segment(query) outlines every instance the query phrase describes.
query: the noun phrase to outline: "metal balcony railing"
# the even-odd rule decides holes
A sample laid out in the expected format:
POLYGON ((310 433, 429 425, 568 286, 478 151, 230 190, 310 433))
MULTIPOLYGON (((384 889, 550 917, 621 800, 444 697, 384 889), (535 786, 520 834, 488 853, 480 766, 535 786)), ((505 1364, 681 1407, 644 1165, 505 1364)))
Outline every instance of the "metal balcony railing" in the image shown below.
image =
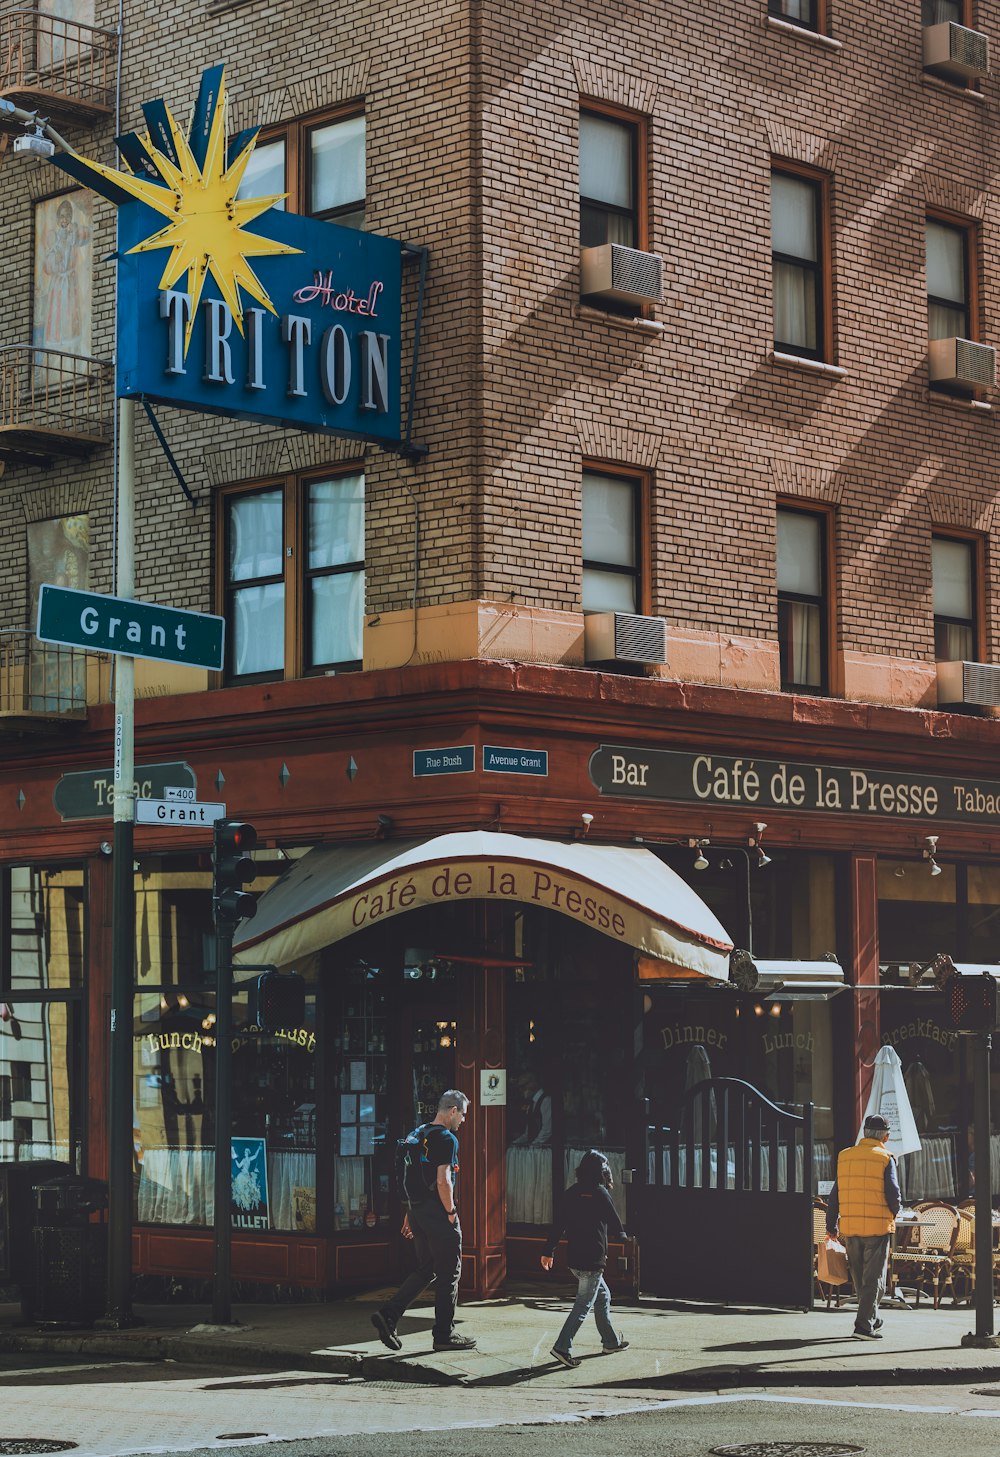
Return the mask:
POLYGON ((119 42, 117 33, 31 9, 18 9, 0 15, 0 95, 27 109, 41 109, 49 116, 91 123, 112 112, 119 42))
POLYGON ((107 701, 110 689, 111 664, 109 656, 82 649, 39 642, 31 630, 0 630, 0 727, 4 720, 85 718, 88 703, 107 701))
POLYGON ((27 346, 0 346, 0 458, 36 460, 54 455, 77 455, 109 443, 112 439, 113 383, 111 362, 92 357, 27 346))

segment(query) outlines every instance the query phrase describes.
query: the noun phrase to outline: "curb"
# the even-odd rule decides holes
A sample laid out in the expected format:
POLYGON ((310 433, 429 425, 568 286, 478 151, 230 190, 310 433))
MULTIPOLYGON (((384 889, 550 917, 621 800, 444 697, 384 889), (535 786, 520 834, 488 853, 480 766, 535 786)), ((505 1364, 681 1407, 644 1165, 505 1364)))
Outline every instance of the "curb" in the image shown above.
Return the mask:
POLYGON ((775 1370, 746 1367, 723 1367, 623 1380, 615 1384, 621 1389, 678 1390, 719 1390, 744 1387, 756 1389, 778 1387, 830 1387, 883 1386, 890 1382, 909 1386, 928 1384, 1000 1383, 1000 1364, 988 1367, 941 1367, 927 1368, 885 1366, 880 1368, 848 1369, 825 1368, 811 1371, 775 1370))
POLYGON ((0 1352, 62 1354, 84 1354, 122 1359, 169 1360, 223 1365, 241 1365, 278 1370, 295 1369, 361 1377, 364 1358, 359 1354, 345 1352, 313 1353, 278 1347, 259 1347, 250 1343, 207 1340, 184 1336, 126 1335, 105 1335, 81 1332, 27 1334, 0 1333, 0 1352))

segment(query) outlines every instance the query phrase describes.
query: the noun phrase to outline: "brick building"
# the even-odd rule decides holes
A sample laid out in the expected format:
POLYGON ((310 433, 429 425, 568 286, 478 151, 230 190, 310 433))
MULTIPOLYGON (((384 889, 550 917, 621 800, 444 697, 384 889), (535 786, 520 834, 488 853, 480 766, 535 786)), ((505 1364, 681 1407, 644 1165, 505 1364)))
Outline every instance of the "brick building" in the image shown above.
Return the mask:
MULTIPOLYGON (((313 928, 294 952, 310 988, 308 1027, 262 1039, 239 999, 237 1134, 266 1140, 271 1203, 264 1231, 238 1235, 236 1274, 325 1290, 386 1276, 396 1258, 388 1144, 445 1085, 476 1095, 466 1135, 469 1283, 483 1291, 534 1260, 553 1194, 580 1149, 600 1143, 626 1168, 642 1159, 642 1097, 673 1119, 696 1071, 744 1076, 794 1111, 813 1101, 822 1155, 853 1137, 880 1041, 899 1051, 926 1144, 906 1169, 911 1196, 968 1193, 966 1054, 924 969, 939 951, 968 966, 1000 963, 992 928, 1000 902, 1000 788, 995 775, 994 352, 996 321, 994 6, 941 0, 871 9, 834 0, 727 0, 711 14, 651 4, 306 4, 218 0, 195 17, 173 1, 122 20, 104 4, 77 0, 72 18, 2 11, 0 96, 48 116, 82 154, 111 163, 114 134, 143 128, 141 103, 159 95, 186 118, 202 67, 226 60, 231 130, 262 128, 243 196, 288 192, 287 208, 427 249, 415 393, 402 401, 414 451, 158 407, 158 420, 195 503, 188 503, 141 411, 137 433, 136 596, 227 617, 225 673, 137 662, 136 765, 188 765, 201 797, 257 825, 261 888, 313 850, 326 878, 293 916, 313 928), (644 853, 688 883, 762 968, 756 995, 710 985, 690 967, 551 904, 456 889, 467 846, 440 901, 318 939, 322 899, 387 870, 397 849, 437 866, 452 832, 644 853), (480 1073, 507 1071, 507 1109, 479 1103, 480 1073)), ((0 135, 4 241, 0 375, 0 602, 3 610, 0 1002, 0 1153, 104 1166, 111 879, 107 782, 113 720, 107 659, 38 647, 30 632, 40 582, 114 591, 114 208, 9 145, 0 135), (49 1034, 29 1077, 13 1031, 22 1018, 49 1034), (57 1136, 35 1132, 46 1086, 57 1136)), ((136 1268, 195 1277, 209 1269, 212 1132, 211 872, 204 832, 139 828, 136 840, 136 1268)), ((276 958, 286 899, 245 933, 264 959, 276 958)), ((418 333, 419 268, 404 265, 405 349, 418 333)))

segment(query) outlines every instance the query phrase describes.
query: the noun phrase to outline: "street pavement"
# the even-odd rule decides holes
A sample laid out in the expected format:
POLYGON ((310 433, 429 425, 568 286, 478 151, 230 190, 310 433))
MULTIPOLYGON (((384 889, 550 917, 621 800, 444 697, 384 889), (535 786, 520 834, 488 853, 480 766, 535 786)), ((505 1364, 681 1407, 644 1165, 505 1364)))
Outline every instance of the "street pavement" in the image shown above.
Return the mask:
POLYGON ((570 1287, 537 1285, 485 1301, 465 1301, 459 1307, 460 1332, 476 1337, 479 1349, 469 1353, 433 1353, 431 1336, 432 1307, 418 1304, 401 1324, 402 1352, 390 1353, 379 1341, 369 1319, 388 1292, 370 1291, 327 1303, 239 1305, 233 1308, 237 1325, 223 1330, 210 1325, 210 1309, 182 1304, 135 1307, 145 1324, 120 1332, 38 1330, 20 1325, 18 1306, 0 1306, 0 1352, 54 1353, 87 1361, 110 1357, 122 1360, 166 1359, 257 1370, 311 1372, 383 1382, 581 1391, 721 1390, 764 1386, 880 1385, 889 1379, 912 1384, 1000 1380, 1000 1351, 962 1346, 962 1338, 975 1329, 975 1312, 967 1307, 884 1309, 884 1340, 869 1343, 852 1338, 853 1308, 819 1306, 809 1312, 680 1305, 644 1299, 637 1305, 616 1305, 612 1318, 630 1344, 627 1351, 604 1357, 593 1321, 584 1327, 573 1349, 582 1365, 571 1372, 554 1363, 548 1353, 571 1303, 570 1287))

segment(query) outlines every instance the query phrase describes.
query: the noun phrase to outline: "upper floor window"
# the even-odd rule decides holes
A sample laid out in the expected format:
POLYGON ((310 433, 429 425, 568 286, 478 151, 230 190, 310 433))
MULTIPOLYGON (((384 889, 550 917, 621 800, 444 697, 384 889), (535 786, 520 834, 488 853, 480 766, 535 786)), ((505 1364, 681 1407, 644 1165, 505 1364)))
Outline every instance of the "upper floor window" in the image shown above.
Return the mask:
POLYGON ((777 587, 780 672, 782 689, 789 691, 824 692, 827 682, 826 515, 788 508, 777 510, 777 587))
POLYGON ((640 478, 585 469, 582 476, 583 612, 616 611, 626 613, 642 613, 641 535, 642 503, 642 483, 640 478))
POLYGON ((774 349, 815 359, 824 359, 827 345, 825 244, 824 233, 825 189, 822 179, 773 168, 771 178, 771 210, 774 340, 774 349))
POLYGON ((821 10, 824 0, 768 0, 768 15, 816 32, 822 28, 822 19, 821 10))
POLYGON ((921 23, 926 26, 950 22, 965 26, 969 26, 971 17, 969 0, 921 0, 921 23))
POLYGON ((290 478, 261 488, 228 492, 223 497, 223 608, 227 625, 227 680, 258 681, 356 669, 361 666, 365 582, 364 571, 364 477, 360 472, 328 478, 290 478))
POLYGON ((40 354, 35 358, 35 368, 47 373, 43 382, 61 386, 82 368, 58 356, 91 354, 93 193, 80 189, 36 202, 34 213, 34 260, 32 342, 39 350, 58 352, 51 357, 40 354))
POLYGON ((287 199, 276 206, 359 229, 364 226, 366 183, 365 148, 365 116, 361 110, 322 120, 296 121, 278 130, 268 130, 258 142, 251 157, 237 197, 244 199, 287 192, 287 199))
POLYGON ((638 207, 638 181, 639 123, 584 109, 580 116, 580 240, 583 247, 614 243, 634 248, 640 247, 640 223, 638 207))
POLYGON ((973 541, 935 536, 932 540, 932 564, 935 658, 942 661, 973 661, 977 660, 976 583, 976 545, 973 541))
POLYGON ((966 227, 928 217, 926 224, 926 262, 928 305, 928 333, 931 340, 956 337, 972 338, 973 321, 970 303, 971 259, 970 230, 966 227))

